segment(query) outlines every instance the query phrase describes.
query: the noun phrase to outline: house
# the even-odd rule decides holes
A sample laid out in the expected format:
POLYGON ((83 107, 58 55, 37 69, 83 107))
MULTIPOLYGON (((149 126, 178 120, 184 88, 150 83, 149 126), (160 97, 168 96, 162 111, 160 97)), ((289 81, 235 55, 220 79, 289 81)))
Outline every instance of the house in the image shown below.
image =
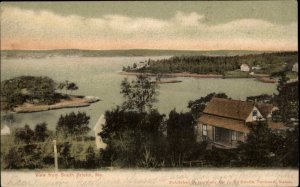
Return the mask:
POLYGON ((96 148, 98 149, 102 149, 100 148, 104 149, 106 148, 106 144, 104 143, 99 135, 99 134, 102 130, 102 126, 106 123, 105 116, 103 115, 101 115, 93 129, 95 133, 95 140, 96 148))
POLYGON ((250 71, 250 67, 246 64, 242 64, 240 67, 241 71, 248 72, 250 71))
POLYGON ((298 72, 298 63, 295 63, 292 68, 292 71, 298 72))
POLYGON ((249 125, 254 125, 258 121, 262 120, 267 121, 270 128, 275 129, 285 129, 285 125, 277 123, 271 126, 269 125, 271 120, 272 114, 277 108, 270 104, 266 104, 260 103, 235 100, 220 98, 213 98, 207 105, 198 121, 196 128, 197 136, 197 141, 206 141, 210 144, 220 148, 235 148, 238 144, 239 141, 244 142, 246 141, 247 135, 250 132, 249 125))
POLYGON ((5 124, 3 128, 1 128, 1 136, 4 135, 10 135, 10 128, 6 125, 5 124))

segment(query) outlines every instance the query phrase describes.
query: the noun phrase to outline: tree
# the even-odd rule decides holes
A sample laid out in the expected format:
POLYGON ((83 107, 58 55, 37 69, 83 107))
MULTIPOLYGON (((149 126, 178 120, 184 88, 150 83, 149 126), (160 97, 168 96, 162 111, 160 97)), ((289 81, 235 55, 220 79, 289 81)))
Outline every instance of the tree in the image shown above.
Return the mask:
POLYGON ((78 86, 73 82, 70 83, 66 85, 66 89, 71 91, 71 95, 72 93, 72 91, 77 90, 78 90, 78 86))
POLYGON ((62 82, 58 84, 57 89, 62 90, 66 87, 66 83, 62 82))
POLYGON ((190 108, 192 115, 193 113, 194 119, 198 119, 205 108, 207 104, 213 97, 224 98, 228 98, 228 96, 224 93, 214 93, 214 92, 205 96, 193 101, 189 101, 188 106, 188 108, 190 108))
POLYGON ((273 116, 273 120, 282 122, 287 123, 291 122, 294 117, 294 121, 299 119, 299 102, 298 95, 298 81, 289 83, 287 83, 288 79, 285 74, 286 73, 282 73, 278 83, 277 88, 278 93, 274 95, 274 101, 277 105, 279 110, 275 112, 273 116))
POLYGON ((143 155, 147 149, 147 155, 150 151, 152 157, 154 158, 157 163, 152 165, 158 167, 163 162, 165 149, 164 142, 164 138, 162 130, 163 128, 163 121, 164 115, 159 114, 156 110, 153 110, 148 113, 142 113, 134 111, 126 111, 121 109, 118 107, 110 111, 106 111, 105 116, 106 122, 100 135, 103 141, 107 146, 105 150, 102 150, 102 162, 107 165, 116 165, 120 167, 133 167, 137 166, 142 167, 147 166, 142 164, 145 159, 143 155))
POLYGON ((6 114, 2 116, 2 120, 3 120, 5 124, 8 123, 10 125, 15 122, 15 118, 13 114, 6 114))
POLYGON ((63 166, 59 166, 65 168, 70 168, 73 164, 74 166, 74 157, 71 156, 71 146, 73 145, 68 142, 65 142, 59 145, 58 146, 58 150, 60 157, 61 155, 59 162, 63 166))
POLYGON ((278 160, 283 163, 282 164, 283 166, 292 167, 299 167, 299 127, 295 125, 294 129, 287 131, 286 138, 284 141, 284 150, 282 155, 280 159, 278 160))
POLYGON ((264 94, 260 94, 262 95, 253 96, 249 96, 246 98, 246 102, 247 101, 257 102, 270 104, 273 103, 273 99, 272 95, 264 94))
MULTIPOLYGON (((5 168, 13 169, 24 168, 34 169, 39 168, 43 168, 48 164, 44 160, 48 155, 47 149, 49 149, 48 145, 52 148, 52 143, 48 144, 44 140, 48 137, 46 124, 47 123, 37 124, 35 130, 33 130, 27 125, 24 126, 24 128, 17 128, 14 137, 15 143, 20 146, 16 147, 17 148, 12 147, 7 154, 4 159, 5 168), (41 140, 43 142, 37 142, 41 140), (40 137, 44 135, 46 136, 40 137)), ((52 149, 51 154, 53 154, 52 149)))
POLYGON ((64 136, 62 137, 85 135, 89 132, 90 128, 88 126, 90 118, 91 117, 87 116, 85 112, 79 112, 76 114, 73 112, 69 113, 64 116, 61 115, 59 119, 57 124, 56 129, 57 134, 64 136))
POLYGON ((89 168, 90 169, 95 168, 96 160, 96 158, 94 150, 92 146, 89 146, 86 151, 86 159, 85 168, 89 168))
POLYGON ((44 142, 49 136, 50 138, 50 132, 47 128, 47 123, 44 122, 44 123, 37 124, 34 131, 34 137, 33 137, 35 141, 42 142, 44 142))
POLYGON ((136 69, 137 67, 136 63, 133 64, 133 69, 136 69))
POLYGON ((172 110, 169 115, 169 119, 167 121, 167 140, 169 148, 169 153, 171 161, 174 165, 175 163, 179 166, 182 165, 182 161, 188 159, 190 159, 193 154, 194 149, 196 144, 196 135, 194 131, 194 121, 193 117, 191 113, 178 113, 174 110, 172 110))
POLYGON ((9 104, 8 108, 10 109, 14 107, 16 105, 22 104, 25 102, 35 102, 45 104, 51 104, 55 102, 56 101, 55 92, 55 83, 51 78, 47 77, 24 76, 19 76, 21 77, 17 77, 7 80, 1 82, 1 95, 9 104))
POLYGON ((31 143, 34 138, 34 131, 29 127, 30 126, 26 124, 24 127, 25 128, 17 128, 15 132, 15 141, 18 143, 23 142, 27 144, 31 143))
POLYGON ((247 137, 246 143, 241 143, 238 148, 238 155, 240 159, 240 166, 263 167, 267 167, 274 166, 278 165, 279 158, 283 151, 284 147, 284 139, 283 137, 272 132, 267 126, 266 122, 261 121, 256 124, 250 125, 250 132, 247 137))
POLYGON ((156 91, 157 85, 151 83, 150 78, 144 75, 138 75, 136 80, 129 82, 127 78, 124 79, 121 84, 121 93, 125 99, 123 106, 124 109, 135 110, 139 112, 145 112, 146 108, 149 110, 151 110, 153 103, 157 101, 156 96, 157 96, 157 92, 156 91))

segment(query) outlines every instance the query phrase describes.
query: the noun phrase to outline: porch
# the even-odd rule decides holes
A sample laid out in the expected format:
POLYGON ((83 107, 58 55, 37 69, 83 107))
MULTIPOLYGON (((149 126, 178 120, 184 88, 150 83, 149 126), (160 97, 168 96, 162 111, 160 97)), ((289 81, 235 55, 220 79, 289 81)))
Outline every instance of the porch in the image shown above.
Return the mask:
POLYGON ((238 146, 238 142, 242 142, 246 141, 246 136, 248 132, 249 134, 249 130, 248 128, 243 121, 223 117, 204 114, 205 115, 202 115, 199 121, 197 129, 198 129, 199 141, 206 141, 208 142, 210 146, 215 146, 219 148, 230 149, 230 148, 234 148, 238 146))

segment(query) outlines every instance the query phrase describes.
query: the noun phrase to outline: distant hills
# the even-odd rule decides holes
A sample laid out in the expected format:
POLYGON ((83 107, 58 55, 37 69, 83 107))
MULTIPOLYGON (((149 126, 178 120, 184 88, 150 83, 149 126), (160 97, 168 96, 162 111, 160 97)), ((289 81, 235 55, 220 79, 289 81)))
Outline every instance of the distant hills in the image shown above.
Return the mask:
POLYGON ((272 51, 259 51, 237 50, 219 50, 207 51, 185 50, 166 50, 144 49, 140 49, 118 50, 91 50, 69 49, 61 49, 57 50, 1 50, 1 58, 41 58, 59 56, 70 56, 93 57, 127 57, 142 56, 140 57, 147 56, 197 56, 201 55, 206 56, 233 56, 240 55, 255 54, 268 53, 272 51))

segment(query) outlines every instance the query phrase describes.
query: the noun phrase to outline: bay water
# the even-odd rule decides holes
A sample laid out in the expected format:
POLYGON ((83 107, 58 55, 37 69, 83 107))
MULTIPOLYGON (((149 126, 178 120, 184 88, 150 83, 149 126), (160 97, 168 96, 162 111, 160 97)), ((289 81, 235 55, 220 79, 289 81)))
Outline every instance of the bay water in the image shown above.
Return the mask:
MULTIPOLYGON (((37 123, 46 122, 49 129, 54 130, 60 115, 64 115, 73 111, 76 112, 78 111, 85 112, 90 116, 90 127, 93 128, 101 114, 104 114, 106 110, 110 110, 124 102, 120 91, 120 85, 122 80, 126 77, 131 80, 135 78, 135 76, 122 75, 118 74, 122 69, 123 66, 133 65, 133 63, 137 63, 150 59, 155 59, 168 58, 167 56, 151 57, 88 57, 67 56, 63 57, 35 58, 11 59, 1 59, 1 81, 9 79, 18 76, 26 75, 41 76, 47 76, 58 82, 67 80, 75 82, 80 89, 72 93, 77 95, 98 96, 101 100, 88 107, 80 108, 70 108, 32 113, 14 114, 16 120, 13 124, 11 128, 22 127, 27 124, 33 128, 37 123)), ((178 83, 160 84, 158 90, 158 101, 154 107, 158 109, 161 113, 168 114, 174 107, 179 112, 184 112, 188 111, 187 105, 190 100, 194 100, 213 92, 223 92, 233 99, 240 99, 245 100, 247 96, 263 94, 273 94, 276 90, 276 84, 258 82, 254 79, 232 79, 208 78, 176 77, 178 78, 172 78, 183 81, 178 83)))

